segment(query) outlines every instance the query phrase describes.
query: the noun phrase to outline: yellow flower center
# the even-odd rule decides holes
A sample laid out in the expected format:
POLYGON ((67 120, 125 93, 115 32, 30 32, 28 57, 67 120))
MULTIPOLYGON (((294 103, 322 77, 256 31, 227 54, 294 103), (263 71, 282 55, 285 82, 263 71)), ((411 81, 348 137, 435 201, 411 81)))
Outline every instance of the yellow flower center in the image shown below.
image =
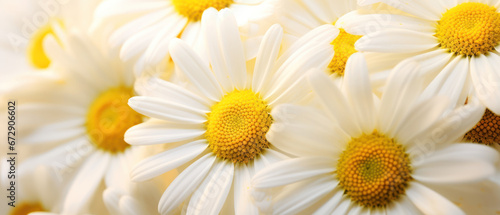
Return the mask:
POLYGON ((124 134, 127 129, 142 122, 142 116, 129 107, 127 103, 129 98, 133 96, 133 91, 131 88, 123 87, 118 87, 107 90, 96 98, 91 105, 87 115, 87 123, 86 121, 87 132, 93 144, 99 149, 112 153, 122 152, 130 146, 124 140, 124 134))
POLYGON ((487 109, 481 120, 469 131, 466 134, 464 138, 468 141, 476 143, 481 143, 491 145, 495 143, 500 144, 500 116, 487 109))
POLYGON ((500 14, 496 12, 496 8, 482 3, 463 3, 450 9, 444 13, 441 19, 438 23, 435 36, 436 36, 441 47, 450 51, 458 55, 473 56, 487 53, 493 51, 500 41, 500 14))
POLYGON ((48 67, 49 67, 51 61, 50 60, 47 56, 44 49, 43 44, 43 42, 46 37, 46 36, 51 35, 58 39, 54 33, 53 29, 52 28, 51 23, 50 23, 46 25, 37 30, 32 36, 31 40, 29 41, 27 53, 29 62, 36 68, 39 69, 44 69, 48 67))
POLYGON ((209 146, 216 156, 220 158, 230 160, 234 163, 246 163, 252 160, 270 145, 265 136, 273 120, 270 114, 270 110, 266 103, 261 97, 250 90, 246 90, 240 91, 236 90, 224 96, 220 102, 212 106, 211 111, 208 115, 206 138, 208 140, 209 146))
POLYGON ((9 215, 26 215, 33 212, 42 212, 46 211, 43 207, 39 202, 21 202, 20 204, 15 207, 10 211, 9 215))
POLYGON ((346 32, 344 29, 340 28, 340 32, 338 36, 330 43, 334 46, 334 56, 329 64, 328 68, 330 69, 331 73, 336 74, 340 76, 344 75, 345 68, 348 58, 353 54, 357 52, 354 47, 355 42, 363 36, 357 35, 352 35, 346 32))
POLYGON ((181 15, 187 18, 192 21, 197 21, 201 20, 202 15, 205 10, 211 7, 216 8, 214 9, 220 10, 229 7, 233 2, 233 0, 172 0, 172 4, 174 5, 176 11, 181 15))
POLYGON ((352 138, 347 147, 342 153, 338 161, 336 173, 339 181, 339 185, 345 190, 345 194, 349 196, 352 200, 362 206, 371 208, 384 207, 404 194, 409 181, 411 180, 411 170, 409 158, 402 145, 391 139, 374 131, 371 135, 364 134, 357 138, 352 138))

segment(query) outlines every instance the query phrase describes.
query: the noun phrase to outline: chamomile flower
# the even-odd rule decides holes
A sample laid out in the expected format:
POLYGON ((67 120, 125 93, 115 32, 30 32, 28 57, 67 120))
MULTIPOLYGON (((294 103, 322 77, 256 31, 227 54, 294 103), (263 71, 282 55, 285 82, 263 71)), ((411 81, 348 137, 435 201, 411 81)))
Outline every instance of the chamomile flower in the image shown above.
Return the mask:
POLYGON ((35 154, 22 163, 20 168, 27 168, 36 164, 48 165, 58 177, 62 187, 67 187, 62 204, 62 214, 102 213, 89 210, 91 204, 93 209, 104 208, 102 193, 105 187, 110 187, 128 191, 131 185, 129 174, 130 166, 145 153, 146 148, 141 149, 132 147, 124 141, 124 133, 129 127, 141 123, 144 117, 130 108, 127 104, 129 98, 134 95, 133 86, 135 78, 129 66, 119 60, 118 53, 109 52, 105 45, 99 43, 99 38, 94 38, 74 29, 65 30, 61 27, 55 26, 56 37, 49 36, 45 40, 47 54, 52 59, 51 66, 54 72, 40 73, 34 81, 30 74, 27 81, 8 92, 9 98, 14 98, 19 102, 18 111, 24 116, 18 118, 19 136, 23 144, 28 146, 25 152, 35 154))
MULTIPOLYGON (((324 113, 315 108, 286 104, 277 107, 271 114, 276 114, 275 121, 266 136, 278 149, 301 157, 276 163, 256 174, 252 181, 256 201, 273 201, 270 207, 262 207, 263 213, 285 214, 296 213, 308 209, 320 214, 464 214, 460 207, 448 200, 430 187, 437 186, 465 186, 469 183, 483 180, 495 173, 495 163, 499 158, 498 152, 484 145, 455 143, 481 118, 485 108, 476 101, 464 107, 449 111, 446 97, 437 95, 427 96, 422 95, 423 85, 423 78, 418 75, 418 68, 415 63, 407 62, 398 65, 392 72, 380 101, 373 94, 370 87, 366 62, 360 53, 352 55, 348 62, 343 88, 339 89, 323 72, 318 71, 307 75, 310 85, 324 107, 324 113), (279 198, 266 198, 265 192, 267 188, 279 187, 288 184, 294 184, 279 198)), ((492 195, 485 191, 481 196, 486 203, 492 195)))
MULTIPOLYGON (((500 23, 500 1, 496 0, 481 1, 477 0, 465 1, 437 1, 427 0, 419 1, 397 0, 387 0, 381 2, 390 2, 398 9, 406 13, 398 15, 389 15, 392 24, 388 27, 368 34, 363 40, 359 40, 355 45, 358 50, 391 53, 390 59, 395 60, 401 59, 398 55, 422 63, 422 74, 427 76, 427 81, 431 86, 428 92, 438 92, 450 96, 453 105, 463 105, 468 95, 477 98, 488 108, 481 123, 467 135, 468 140, 480 142, 498 141, 499 131, 496 127, 495 120, 500 116, 500 77, 498 70, 500 63, 500 56, 498 50, 500 43, 500 31, 497 27, 500 23)), ((381 14, 375 14, 366 18, 373 18, 381 14)))
POLYGON ((335 37, 333 26, 321 26, 305 36, 288 52, 278 59, 282 36, 282 31, 279 25, 273 25, 264 36, 255 62, 247 68, 242 42, 239 35, 235 18, 230 10, 224 9, 218 12, 214 9, 207 9, 202 18, 203 35, 207 41, 210 65, 198 55, 184 41, 176 40, 171 43, 170 50, 174 62, 191 82, 191 86, 181 87, 175 84, 158 79, 148 80, 140 87, 145 95, 131 98, 129 104, 134 110, 152 118, 147 121, 129 129, 125 135, 125 140, 132 145, 168 144, 181 145, 173 149, 165 151, 144 160, 135 167, 131 174, 134 180, 147 180, 177 167, 185 168, 164 192, 158 208, 161 214, 170 214, 180 210, 190 213, 200 213, 211 214, 245 212, 256 214, 257 210, 248 197, 248 183, 253 174, 268 165, 286 157, 274 149, 273 143, 267 140, 265 136, 273 122, 272 108, 281 103, 306 101, 308 92, 304 88, 303 74, 309 67, 326 67, 333 54, 333 48, 326 45, 335 37))
POLYGON ((129 1, 121 0, 104 1, 96 10, 95 19, 96 26, 100 26, 103 24, 115 23, 119 27, 110 39, 110 43, 114 46, 122 46, 120 56, 124 61, 136 60, 135 69, 137 73, 142 72, 147 66, 156 65, 165 59, 169 59, 168 54, 168 49, 170 41, 174 38, 180 38, 185 41, 198 51, 203 53, 203 42, 200 37, 201 27, 201 19, 203 12, 207 9, 212 7, 218 10, 229 8, 235 11, 235 15, 239 25, 245 26, 250 22, 259 20, 272 15, 272 4, 265 0, 146 0, 148 1, 138 0, 129 1))
POLYGON ((0 32, 5 36, 0 39, 0 48, 2 59, 8 61, 9 68, 3 68, 7 71, 9 71, 11 76, 17 72, 45 69, 49 67, 51 61, 46 54, 44 47, 44 39, 49 35, 55 36, 53 28, 53 24, 61 24, 86 31, 90 25, 93 12, 99 0, 83 1, 79 0, 75 1, 44 1, 40 2, 33 0, 24 0, 20 1, 1 2, 2 19, 7 20, 0 25, 0 32))
POLYGON ((4 206, 0 208, 0 213, 8 215, 24 215, 34 211, 43 212, 58 212, 58 206, 57 202, 60 198, 59 192, 60 189, 55 182, 56 182, 51 174, 49 174, 48 168, 42 166, 38 166, 28 171, 18 170, 13 174, 5 174, 10 171, 4 171, 10 169, 8 158, 4 160, 2 157, 2 172, 0 180, 1 185, 8 191, 4 193, 8 195, 1 202, 4 206), (37 178, 37 180, 33 182, 32 178, 37 178), (14 175, 15 178, 9 177, 9 175, 14 175), (14 181, 14 185, 9 184, 14 181))
MULTIPOLYGON (((297 39, 318 26, 327 24, 335 26, 338 33, 334 40, 330 41, 336 53, 330 62, 326 72, 336 77, 343 77, 347 60, 352 54, 358 52, 354 45, 361 37, 377 28, 382 27, 385 23, 383 19, 377 19, 358 21, 358 17, 362 14, 356 0, 344 0, 340 1, 324 0, 292 0, 288 1, 282 1, 277 11, 279 19, 279 23, 283 26, 285 34, 285 43, 292 44, 297 39)), ((377 57, 373 60, 379 61, 385 59, 372 53, 366 53, 368 58, 377 57)), ((384 82, 380 79, 379 82, 384 82)))

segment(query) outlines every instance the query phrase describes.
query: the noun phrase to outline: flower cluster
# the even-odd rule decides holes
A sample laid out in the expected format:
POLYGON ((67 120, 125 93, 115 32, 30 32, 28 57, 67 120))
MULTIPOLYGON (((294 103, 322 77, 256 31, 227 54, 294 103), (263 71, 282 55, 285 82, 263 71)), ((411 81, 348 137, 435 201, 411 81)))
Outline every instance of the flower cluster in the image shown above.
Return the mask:
POLYGON ((1 3, 6 24, 1 24, 0 54, 2 58, 0 97, 3 134, 7 144, 2 144, 0 179, 2 189, 1 214, 73 215, 86 214, 139 215, 150 214, 500 214, 500 51, 500 0, 130 0, 27 0, 1 3))

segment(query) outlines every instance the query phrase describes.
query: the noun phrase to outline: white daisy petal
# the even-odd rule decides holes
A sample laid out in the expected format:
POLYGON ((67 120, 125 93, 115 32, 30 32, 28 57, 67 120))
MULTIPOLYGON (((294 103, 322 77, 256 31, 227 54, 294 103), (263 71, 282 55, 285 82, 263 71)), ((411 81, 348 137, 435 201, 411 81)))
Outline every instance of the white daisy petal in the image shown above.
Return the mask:
MULTIPOLYGON (((109 39, 109 42, 112 47, 116 47, 123 44, 126 40, 130 38, 136 33, 144 29, 145 28, 160 22, 161 18, 165 17, 165 15, 169 13, 169 9, 164 9, 166 10, 161 10, 154 12, 146 14, 136 19, 131 21, 117 29, 117 30, 113 32, 109 39)), ((155 36, 153 34, 149 36, 155 36)))
POLYGON ((250 198, 250 188, 251 174, 249 168, 245 165, 236 166, 234 182, 234 202, 235 214, 250 215, 255 214, 259 214, 258 208, 253 204, 250 198))
POLYGON ((136 200, 129 196, 125 196, 121 198, 119 202, 120 208, 123 214, 126 215, 138 215, 143 213, 144 209, 142 208, 140 203, 136 200))
POLYGON ((349 58, 346 64, 346 72, 344 78, 344 88, 349 101, 356 114, 358 122, 363 132, 366 133, 372 132, 375 126, 376 121, 375 112, 376 114, 373 98, 373 94, 371 88, 366 60, 361 53, 355 53, 349 58))
POLYGON ((206 132, 202 125, 191 125, 171 123, 163 121, 157 120, 149 120, 145 122, 132 127, 126 132, 124 136, 126 142, 132 145, 145 145, 158 144, 171 143, 186 140, 192 139, 198 137, 202 135, 206 132))
POLYGON ((410 186, 406 190, 406 195, 411 202, 424 214, 441 214, 445 215, 448 214, 453 215, 466 214, 462 210, 451 202, 432 190, 416 182, 412 182, 410 186))
POLYGON ((135 90, 139 92, 140 95, 143 95, 155 97, 171 101, 178 104, 183 104, 198 110, 205 111, 209 111, 212 104, 204 98, 191 92, 186 90, 182 87, 171 82, 165 81, 159 78, 155 77, 149 78, 142 78, 137 80, 134 86, 135 90))
MULTIPOLYGON (((325 23, 318 19, 315 15, 304 9, 303 5, 298 1, 288 1, 286 6, 286 10, 284 15, 279 17, 279 22, 285 29, 285 31, 293 37, 300 37, 305 33, 318 26, 319 26, 325 23)), ((287 34, 284 35, 287 36, 287 34)))
POLYGON ((147 48, 151 40, 155 39, 155 33, 158 28, 166 24, 165 21, 153 25, 137 31, 123 43, 123 45, 120 50, 120 58, 124 61, 129 61, 140 54, 144 52, 147 48))
MULTIPOLYGON (((262 152, 260 159, 254 159, 257 160, 262 160, 264 164, 264 167, 268 166, 272 164, 289 158, 288 156, 283 154, 283 153, 277 151, 270 148, 266 149, 262 152)), ((255 168, 256 172, 260 171, 262 166, 255 166, 255 168)))
POLYGON ((307 157, 303 158, 299 158, 283 161, 272 165, 259 172, 252 178, 252 186, 258 189, 262 189, 286 185, 289 184, 306 179, 325 174, 332 174, 335 169, 336 160, 334 160, 328 157, 307 157))
POLYGON ((121 195, 122 195, 120 190, 113 188, 107 188, 103 193, 103 200, 108 211, 113 215, 119 215, 121 214, 119 206, 119 203, 121 195))
MULTIPOLYGON (((20 133, 20 137, 22 137, 24 143, 29 144, 48 144, 57 142, 70 140, 76 137, 86 135, 86 130, 81 126, 85 124, 84 119, 78 118, 73 118, 64 121, 53 123, 48 123, 42 126, 39 126, 42 124, 37 124, 39 127, 32 131, 29 129, 22 130, 30 135, 23 135, 23 133, 20 133)), ((23 109, 20 106, 19 110, 23 109)), ((37 120, 32 118, 30 119, 37 120)))
POLYGON ((214 163, 217 158, 212 154, 207 154, 190 165, 176 177, 176 179, 171 183, 162 196, 159 203, 158 209, 161 214, 168 214, 172 212, 193 193, 201 182, 202 182, 214 163))
POLYGON ((267 140, 274 146, 284 151, 294 155, 305 156, 332 156, 340 153, 343 148, 337 147, 338 143, 348 142, 349 138, 341 129, 328 122, 324 114, 318 113, 317 109, 293 105, 284 104, 278 106, 272 110, 271 114, 273 117, 274 121, 266 135, 267 140), (309 125, 319 125, 312 127, 309 125))
POLYGON ((394 136, 393 132, 395 128, 398 128, 402 120, 397 116, 401 116, 405 115, 422 91, 424 86, 422 77, 418 75, 419 71, 419 66, 417 63, 409 61, 404 61, 396 66, 391 73, 389 77, 383 94, 381 100, 381 105, 379 110, 380 128, 383 133, 390 136, 394 136))
POLYGON ((351 108, 346 99, 338 87, 336 87, 333 81, 323 72, 317 71, 308 74, 308 79, 311 86, 323 105, 327 109, 329 114, 341 124, 341 128, 348 134, 352 136, 357 136, 361 134, 361 129, 357 123, 351 117, 355 116, 351 108))
POLYGON ((204 11, 201 22, 202 22, 202 29, 203 35, 207 42, 206 42, 208 54, 213 71, 223 90, 227 92, 231 92, 234 88, 233 82, 231 78, 230 72, 226 66, 224 60, 224 53, 222 52, 221 43, 219 36, 218 30, 213 29, 219 29, 218 13, 214 8, 210 8, 204 11))
MULTIPOLYGON (((328 9, 328 1, 309 1, 305 0, 307 1, 302 1, 302 2, 306 8, 310 11, 314 11, 314 15, 320 20, 324 23, 330 23, 334 21, 339 17, 334 15, 336 14, 330 12, 328 9)), ((352 10, 356 8, 350 8, 352 10)))
POLYGON ((171 102, 170 101, 152 97, 140 96, 136 96, 131 98, 130 98, 128 103, 131 108, 138 112, 142 114, 153 118, 160 119, 172 122, 180 123, 199 124, 203 124, 207 119, 205 114, 209 112, 205 110, 194 109, 183 104, 179 104, 171 102))
MULTIPOLYGON (((219 29, 218 29, 220 45, 216 47, 221 49, 219 52, 221 53, 224 61, 223 68, 216 67, 217 64, 211 64, 214 70, 223 69, 224 68, 228 70, 227 72, 231 77, 231 79, 235 87, 240 90, 244 88, 246 84, 247 73, 246 68, 246 60, 244 55, 243 44, 240 37, 235 18, 231 10, 227 9, 222 9, 219 13, 219 29)), ((217 55, 209 55, 212 63, 216 57, 217 59, 217 55)))
POLYGON ((407 145, 409 153, 411 152, 419 157, 424 157, 428 153, 447 146, 462 138, 464 134, 477 124, 485 112, 485 108, 477 101, 471 99, 469 104, 454 110, 450 113, 445 118, 440 120, 435 124, 427 129, 419 133, 414 133, 413 137, 407 137, 409 143, 413 143, 407 145))
POLYGON ((63 212, 70 214, 79 214, 89 201, 88 201, 93 195, 99 185, 102 181, 110 159, 109 155, 98 151, 89 157, 88 157, 86 162, 84 163, 72 182, 64 201, 63 206, 63 212))
POLYGON ((204 140, 198 140, 180 146, 149 157, 137 164, 130 174, 133 181, 143 181, 151 179, 162 174, 180 166, 181 165, 193 159, 199 155, 208 147, 208 143, 204 140))
POLYGON ((482 103, 486 105, 490 110, 500 115, 500 102, 498 102, 498 98, 500 98, 500 75, 497 74, 500 67, 496 65, 500 59, 499 55, 493 54, 487 55, 480 55, 471 59, 471 69, 470 69, 472 80, 476 93, 475 95, 480 99, 482 103))
MULTIPOLYGON (((340 31, 331 24, 326 24, 315 28, 311 30, 306 34, 299 39, 280 56, 276 65, 282 65, 285 61, 289 61, 294 62, 295 60, 290 60, 291 56, 294 55, 298 56, 313 45, 318 43, 322 44, 326 42, 327 43, 331 43, 338 35, 340 31)), ((333 45, 332 48, 333 51, 333 45)))
POLYGON ((495 172, 495 166, 493 165, 499 158, 498 152, 485 145, 473 144, 452 144, 452 145, 439 151, 430 154, 428 158, 422 159, 412 163, 414 170, 412 177, 420 182, 425 183, 449 184, 454 183, 466 183, 480 180, 493 175, 495 172))
POLYGON ((416 52, 427 50, 437 47, 438 45, 437 39, 430 33, 419 32, 405 29, 385 29, 380 31, 379 31, 368 34, 358 40, 355 44, 355 48, 360 51, 377 52, 403 53, 416 52), (410 43, 407 41, 413 41, 410 43))
POLYGON ((167 52, 168 54, 169 46, 170 42, 180 34, 185 27, 188 21, 185 17, 175 16, 177 15, 172 15, 169 19, 165 19, 169 22, 163 26, 154 34, 155 38, 150 42, 148 47, 145 53, 144 53, 146 64, 151 66, 156 65, 162 60, 168 57, 167 52))
POLYGON ((421 73, 422 71, 422 75, 428 75, 433 78, 439 73, 443 70, 442 69, 451 61, 449 60, 453 58, 454 54, 446 52, 448 51, 444 49, 435 49, 437 50, 430 51, 413 57, 409 57, 405 56, 406 57, 408 61, 412 61, 419 62, 420 68, 421 73))
POLYGON ((292 214, 297 211, 301 211, 312 205, 332 191, 337 185, 338 181, 334 180, 332 176, 328 175, 317 179, 311 180, 304 186, 300 187, 300 190, 294 191, 293 195, 289 195, 277 202, 273 212, 276 214, 292 214))
POLYGON ((423 213, 418 209, 413 204, 405 195, 402 195, 398 201, 394 203, 395 204, 391 207, 388 207, 387 210, 387 214, 409 215, 423 215, 423 213))
MULTIPOLYGON (((337 18, 342 16, 349 12, 357 9, 358 8, 357 1, 355 0, 324 0, 325 4, 327 4, 328 11, 335 15, 337 18)), ((332 20, 329 21, 332 22, 332 20)))
POLYGON ((204 64, 202 59, 183 42, 177 39, 175 39, 170 42, 170 48, 169 48, 171 56, 176 64, 184 73, 188 78, 200 91, 204 96, 213 101, 219 101, 220 98, 222 98, 223 94, 221 87, 207 65, 204 64))
POLYGON ((252 85, 252 89, 256 92, 264 92, 268 89, 268 85, 270 81, 271 73, 275 62, 278 56, 281 45, 282 35, 283 37, 283 31, 280 25, 275 24, 267 31, 261 43, 256 59, 253 77, 252 85))
POLYGON ((347 214, 348 212, 351 208, 353 204, 351 200, 347 196, 343 196, 340 203, 339 204, 335 209, 332 214, 347 214))
POLYGON ((105 174, 104 179, 106 187, 113 187, 118 189, 125 190, 129 189, 130 185, 129 174, 130 170, 127 164, 127 159, 124 154, 118 154, 116 155, 111 157, 108 170, 105 174))
POLYGON ((437 95, 447 96, 450 100, 450 109, 465 102, 460 99, 465 89, 464 87, 467 79, 469 67, 468 59, 466 59, 459 57, 455 57, 433 80, 429 85, 424 91, 421 96, 421 98, 428 98, 437 95))
POLYGON ((334 193, 334 195, 326 202, 313 213, 315 215, 329 214, 333 214, 333 212, 337 206, 341 203, 342 197, 344 196, 344 192, 342 189, 338 189, 338 188, 333 191, 334 193))
POLYGON ((193 194, 189 202, 187 214, 201 214, 199 213, 208 214, 218 214, 223 206, 230 190, 232 186, 234 171, 234 164, 231 162, 221 160, 217 160, 213 166, 209 174, 201 185, 197 189, 193 194))
POLYGON ((435 30, 434 23, 430 21, 421 19, 414 17, 405 16, 401 15, 389 14, 362 14, 358 11, 353 11, 341 17, 335 24, 338 27, 342 27, 347 32, 351 34, 358 35, 365 35, 382 29, 380 28, 402 28, 418 32, 426 32, 433 33, 435 30))
MULTIPOLYGON (((268 102, 269 108, 274 109, 277 105, 289 103, 294 104, 302 104, 307 103, 310 98, 310 88, 307 82, 304 75, 296 73, 299 77, 296 79, 289 78, 289 81, 282 81, 281 83, 274 86, 274 89, 268 90, 268 94, 265 98, 268 102)), ((317 57, 320 59, 323 57, 317 57)))
POLYGON ((426 0, 422 1, 404 0, 387 0, 385 1, 390 2, 393 7, 416 16, 417 17, 421 17, 432 21, 436 21, 440 19, 443 12, 447 10, 441 4, 435 4, 435 2, 426 0))
POLYGON ((444 112, 449 109, 449 99, 444 96, 435 96, 414 105, 404 116, 400 116, 401 119, 399 125, 393 128, 391 132, 397 140, 398 139, 403 144, 407 143, 414 135, 426 130, 435 123, 442 117, 444 112))

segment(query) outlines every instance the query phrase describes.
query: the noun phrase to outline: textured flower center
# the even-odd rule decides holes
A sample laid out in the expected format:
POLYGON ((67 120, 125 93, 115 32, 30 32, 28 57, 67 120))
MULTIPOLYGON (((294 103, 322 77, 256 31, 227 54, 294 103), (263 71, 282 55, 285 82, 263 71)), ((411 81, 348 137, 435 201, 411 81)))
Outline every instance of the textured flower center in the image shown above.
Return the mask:
POLYGON ((252 160, 270 145, 265 136, 273 120, 270 114, 270 110, 265 101, 262 100, 261 97, 250 90, 246 90, 240 91, 236 90, 224 96, 220 102, 212 106, 211 112, 208 115, 206 137, 211 149, 219 158, 231 160, 232 162, 245 163, 252 160))
POLYGON ((181 15, 187 18, 192 21, 197 21, 201 20, 202 15, 205 10, 211 7, 216 8, 214 9, 220 10, 229 7, 233 2, 233 0, 172 0, 172 4, 174 5, 176 11, 181 15))
POLYGON ((117 88, 112 88, 98 96, 91 105, 87 115, 87 123, 86 121, 87 132, 93 144, 100 149, 111 153, 122 152, 130 146, 124 140, 124 134, 127 129, 142 122, 142 116, 129 107, 127 103, 129 98, 134 95, 131 88, 123 87, 115 87, 117 88))
POLYGON ((36 212, 42 212, 46 211, 43 207, 39 202, 22 202, 11 210, 9 214, 10 215, 28 215, 29 213, 36 212))
POLYGON ((500 41, 500 14, 496 12, 496 8, 482 3, 474 3, 463 3, 450 9, 444 13, 441 19, 438 23, 435 36, 436 36, 441 47, 459 55, 472 56, 483 54, 493 51, 500 41))
POLYGON ((43 44, 43 42, 46 37, 46 36, 51 35, 55 37, 58 39, 54 33, 54 32, 50 23, 45 26, 42 27, 35 32, 32 36, 28 44, 27 56, 29 61, 35 68, 40 69, 44 69, 48 67, 49 67, 51 61, 50 60, 47 56, 44 49, 43 44))
POLYGON ((464 138, 469 141, 476 143, 481 143, 489 145, 495 144, 500 144, 500 116, 487 109, 481 120, 469 131, 466 134, 464 138))
POLYGON ((353 54, 357 52, 354 47, 355 42, 363 36, 357 35, 352 35, 346 32, 344 29, 340 28, 340 32, 338 36, 330 43, 334 46, 334 56, 329 64, 328 68, 330 69, 331 73, 341 76, 345 75, 344 74, 346 63, 349 57, 353 54))
POLYGON ((384 207, 404 194, 409 181, 411 180, 411 170, 409 158, 402 146, 392 139, 386 137, 375 131, 371 135, 364 134, 357 138, 353 138, 348 144, 346 149, 341 153, 337 166, 337 176, 341 187, 345 190, 345 194, 362 206, 371 208, 384 207))

